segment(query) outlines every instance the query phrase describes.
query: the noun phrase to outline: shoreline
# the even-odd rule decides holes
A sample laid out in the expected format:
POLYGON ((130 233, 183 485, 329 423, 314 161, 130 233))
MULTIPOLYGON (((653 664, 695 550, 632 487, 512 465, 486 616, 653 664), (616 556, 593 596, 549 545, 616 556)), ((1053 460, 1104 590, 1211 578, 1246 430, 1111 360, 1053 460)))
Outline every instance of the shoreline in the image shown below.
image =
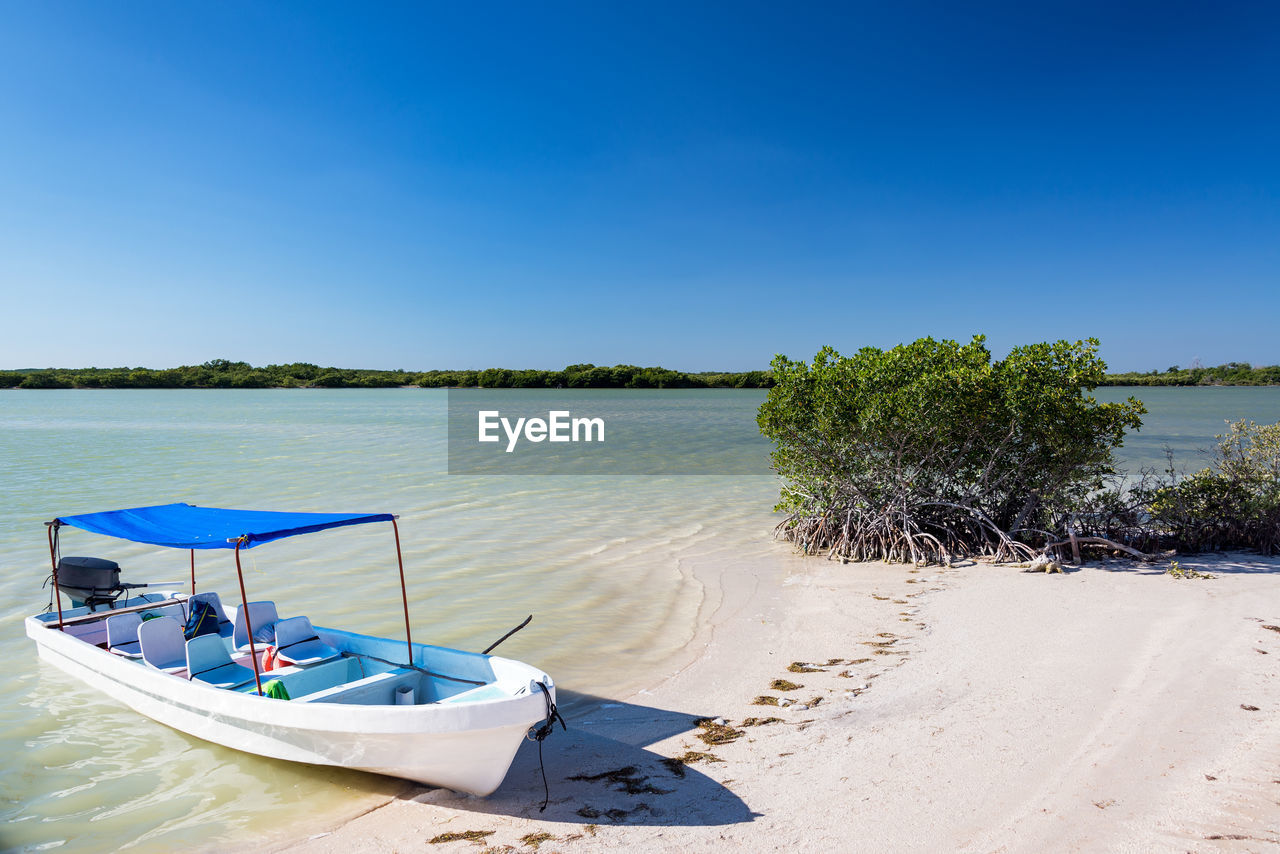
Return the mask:
MULTIPOLYGON (((802 559, 781 544, 737 567, 713 561, 692 567, 707 591, 696 632, 665 678, 616 699, 565 694, 569 732, 558 730, 543 746, 551 800, 545 813, 536 747, 525 745, 501 788, 486 800, 413 785, 373 810, 271 849, 312 851, 388 851, 420 846, 443 834, 478 833, 495 850, 530 850, 537 839, 559 851, 630 849, 696 851, 800 847, 858 851, 1252 850, 1262 841, 1280 845, 1280 789, 1273 770, 1280 765, 1280 633, 1264 626, 1280 626, 1280 559, 1233 555, 1179 560, 1185 566, 1218 574, 1211 580, 1174 580, 1150 565, 1109 562, 1050 576, 979 564, 943 569, 802 559), (724 718, 728 743, 705 744, 699 718, 724 718), (789 708, 752 704, 757 695, 797 700, 789 708), (771 691, 775 678, 804 686, 771 691), (815 672, 795 672, 794 661, 812 665, 815 672)), ((447 842, 437 850, 477 850, 472 843, 447 842)))
MULTIPOLYGON (((0 386, 0 391, 179 391, 260 391, 279 390, 302 391, 450 390, 498 391, 507 390, 534 391, 572 391, 595 390, 636 391, 769 391, 768 386, 738 386, 730 385, 630 387, 601 385, 589 386, 523 386, 431 385, 401 384, 397 385, 374 386, 265 385, 261 386, 182 386, 178 385, 92 386, 85 385, 40 387, 0 386)), ((1093 388, 1138 389, 1170 388, 1187 389, 1258 388, 1280 388, 1280 383, 1138 383, 1105 381, 1093 388)))

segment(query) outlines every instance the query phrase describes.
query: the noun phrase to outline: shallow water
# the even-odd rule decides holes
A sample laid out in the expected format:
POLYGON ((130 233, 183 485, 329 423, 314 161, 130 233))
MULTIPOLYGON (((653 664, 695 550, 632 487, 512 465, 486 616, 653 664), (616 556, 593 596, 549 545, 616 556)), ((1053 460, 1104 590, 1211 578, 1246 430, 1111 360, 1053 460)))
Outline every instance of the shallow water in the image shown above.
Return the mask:
MULTIPOLYGON (((535 622, 502 646, 501 653, 542 666, 569 691, 608 695, 645 680, 688 643, 706 595, 690 566, 787 548, 770 540, 777 486, 770 476, 466 476, 446 474, 445 392, 413 390, 0 392, 0 642, 12 653, 0 679, 0 753, 7 757, 0 783, 0 849, 165 851, 180 847, 247 844, 306 815, 335 816, 374 803, 400 785, 375 776, 262 759, 204 743, 153 723, 37 660, 21 620, 48 603, 45 521, 57 515, 178 501, 214 506, 399 513, 415 640, 480 650, 532 612, 535 622)), ((393 541, 389 525, 369 525, 280 541, 246 552, 246 582, 251 598, 276 600, 283 613, 307 614, 317 623, 396 637, 403 631, 393 541)), ((1162 464, 1166 442, 1200 468, 1195 449, 1208 447, 1227 418, 1280 421, 1280 389, 1101 389, 1100 399, 1121 399, 1132 391, 1148 403, 1147 427, 1121 453, 1129 466, 1162 464)), ((119 560, 125 581, 186 580, 189 553, 138 546, 64 528, 63 551, 119 560)), ((235 574, 230 552, 197 554, 198 587, 233 593, 235 574)), ((749 419, 763 392, 658 392, 731 403, 749 419)))
POLYGON ((1248 418, 1260 424, 1280 423, 1280 387, 1216 387, 1194 388, 1152 387, 1110 387, 1097 390, 1095 397, 1102 402, 1118 402, 1134 395, 1148 407, 1141 430, 1126 437, 1125 446, 1116 453, 1122 468, 1131 472, 1144 467, 1164 471, 1168 465, 1165 449, 1172 450, 1174 464, 1178 471, 1195 472, 1209 465, 1209 451, 1216 445, 1215 436, 1226 432, 1227 422, 1248 418))
MULTIPOLYGON (((781 548, 769 540, 774 487, 769 477, 469 477, 446 474, 444 392, 374 389, 368 391, 226 391, 0 392, 0 588, 4 592, 0 640, 16 653, 0 680, 0 750, 10 758, 0 789, 5 801, 0 847, 160 850, 245 837, 295 820, 300 804, 312 815, 355 810, 400 785, 378 777, 266 760, 207 744, 148 721, 36 659, 20 621, 47 604, 48 557, 43 522, 57 515, 176 501, 214 506, 399 513, 415 640, 480 650, 531 613, 535 622, 504 644, 500 652, 544 667, 563 688, 597 694, 620 690, 681 649, 691 637, 703 592, 687 567, 692 556, 781 548)), ((274 599, 283 613, 308 614, 315 623, 401 638, 403 629, 393 535, 387 525, 368 525, 279 541, 244 553, 249 598, 274 599)), ((62 531, 62 554, 89 554, 119 561, 126 581, 186 580, 190 553, 130 544, 67 528, 62 531)), ((199 552, 197 585, 236 599, 234 563, 229 552, 199 552)), ((739 396, 750 414, 759 395, 739 396)))

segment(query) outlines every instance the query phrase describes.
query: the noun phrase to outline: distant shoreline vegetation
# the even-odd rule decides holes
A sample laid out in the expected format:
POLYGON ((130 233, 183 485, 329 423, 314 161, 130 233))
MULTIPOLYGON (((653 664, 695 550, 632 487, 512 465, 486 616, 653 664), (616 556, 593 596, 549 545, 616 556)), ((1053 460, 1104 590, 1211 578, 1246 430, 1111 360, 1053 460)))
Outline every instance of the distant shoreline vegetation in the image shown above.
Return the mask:
POLYGON ((698 388, 771 388, 774 382, 770 371, 684 373, 659 367, 572 365, 558 371, 509 369, 406 371, 344 369, 303 363, 254 367, 246 363, 218 359, 199 365, 165 369, 127 368, 45 369, 0 370, 0 388, 43 389, 139 389, 314 388, 387 388, 406 387, 437 388, 607 388, 655 389, 698 388))
POLYGON ((1131 372, 1107 375, 1100 385, 1107 386, 1241 386, 1280 385, 1280 366, 1254 367, 1247 363, 1232 362, 1214 367, 1195 366, 1187 368, 1172 366, 1162 373, 1154 370, 1146 373, 1131 372))
MULTIPOLYGON (((659 367, 572 365, 557 371, 512 369, 404 371, 346 369, 303 363, 254 367, 246 363, 218 359, 199 365, 165 369, 131 368, 36 369, 0 370, 0 388, 45 389, 78 389, 361 388, 645 388, 649 389, 702 388, 772 389, 775 381, 771 370, 739 372, 682 372, 659 367)), ((1254 367, 1246 363, 1234 362, 1214 367, 1170 367, 1166 371, 1134 372, 1106 374, 1099 386, 1243 386, 1280 385, 1280 366, 1254 367)))

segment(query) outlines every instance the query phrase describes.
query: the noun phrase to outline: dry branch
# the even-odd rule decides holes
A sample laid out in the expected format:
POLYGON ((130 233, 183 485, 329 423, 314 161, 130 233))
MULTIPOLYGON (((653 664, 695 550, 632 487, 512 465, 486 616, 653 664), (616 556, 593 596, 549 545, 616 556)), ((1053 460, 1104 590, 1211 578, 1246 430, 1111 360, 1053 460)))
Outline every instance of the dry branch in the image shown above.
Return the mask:
POLYGON ((1043 550, 1046 554, 1051 551, 1069 545, 1073 546, 1077 564, 1079 561, 1079 545, 1100 545, 1112 549, 1120 551, 1145 562, 1151 562, 1159 559, 1159 556, 1148 554, 1123 544, 1101 537, 1094 536, 1084 537, 1076 537, 1073 532, 1069 539, 1048 543, 1043 550))

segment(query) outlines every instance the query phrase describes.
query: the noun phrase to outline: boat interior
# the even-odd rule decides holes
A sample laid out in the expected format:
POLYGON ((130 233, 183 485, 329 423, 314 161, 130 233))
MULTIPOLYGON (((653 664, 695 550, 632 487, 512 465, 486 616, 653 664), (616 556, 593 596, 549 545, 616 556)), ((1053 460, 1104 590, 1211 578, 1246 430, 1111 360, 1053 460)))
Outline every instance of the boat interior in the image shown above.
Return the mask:
MULTIPOLYGON (((249 602, 247 623, 243 606, 225 606, 215 592, 190 595, 146 594, 121 600, 109 608, 80 607, 62 610, 64 633, 141 666, 168 672, 175 678, 198 681, 220 689, 258 694, 251 657, 255 654, 264 695, 297 703, 333 703, 357 705, 417 705, 480 702, 512 697, 532 690, 526 675, 508 670, 506 661, 477 653, 414 643, 412 662, 407 662, 406 643, 313 626, 307 616, 281 617, 274 602, 249 602), (186 639, 182 631, 199 601, 208 602, 217 621, 217 630, 186 639), (254 638, 254 653, 250 653, 249 626, 254 638)), ((56 631, 59 615, 50 612, 35 618, 56 631)))

